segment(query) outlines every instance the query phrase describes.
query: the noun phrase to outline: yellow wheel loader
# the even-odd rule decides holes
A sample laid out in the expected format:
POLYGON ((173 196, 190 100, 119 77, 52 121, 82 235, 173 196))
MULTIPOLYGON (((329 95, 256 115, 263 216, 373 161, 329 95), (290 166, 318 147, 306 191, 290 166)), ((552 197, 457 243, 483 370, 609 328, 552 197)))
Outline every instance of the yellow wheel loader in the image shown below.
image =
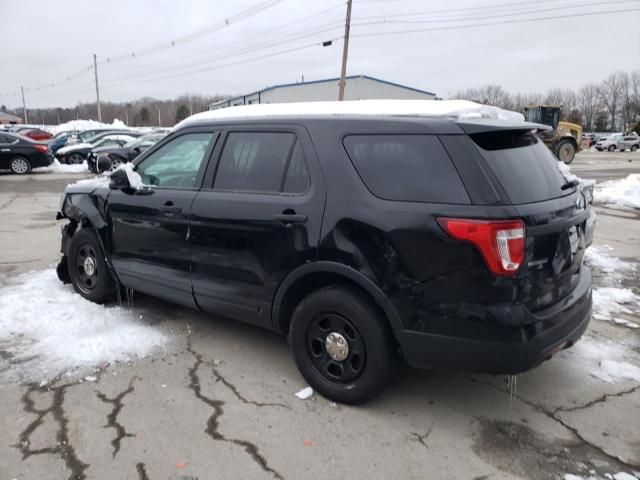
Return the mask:
POLYGON ((525 119, 530 122, 544 124, 552 127, 552 130, 541 132, 540 137, 557 158, 567 164, 572 162, 576 153, 586 147, 588 140, 583 144, 582 134, 583 130, 581 125, 573 123, 559 120, 561 108, 556 106, 537 105, 533 106, 525 107, 524 112, 525 119))

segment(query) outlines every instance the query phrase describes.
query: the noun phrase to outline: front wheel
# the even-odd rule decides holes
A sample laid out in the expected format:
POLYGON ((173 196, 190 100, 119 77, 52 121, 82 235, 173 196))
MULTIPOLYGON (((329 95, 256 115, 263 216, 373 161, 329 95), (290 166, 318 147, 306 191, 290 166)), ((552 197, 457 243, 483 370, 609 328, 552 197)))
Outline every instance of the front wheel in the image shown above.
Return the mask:
POLYGON ((116 286, 110 273, 96 233, 88 228, 83 228, 75 233, 70 242, 67 253, 67 266, 72 285, 77 293, 89 300, 96 303, 103 303, 112 299, 116 291, 116 286))
POLYGON ((330 286, 312 293, 301 301, 293 313, 289 337, 296 364, 302 375, 312 388, 331 400, 349 404, 361 403, 374 397, 390 380, 397 363, 397 354, 392 334, 388 325, 371 301, 353 289, 339 286, 330 286))
POLYGON ((638 150, 639 148, 639 146, 637 145, 632 145, 630 149, 631 149, 632 152, 634 152, 638 150))
POLYGON ((561 140, 556 146, 556 155, 558 159, 566 164, 570 164, 574 160, 576 149, 572 142, 568 140, 561 140))
POLYGON ((612 145, 608 147, 608 151, 611 152, 615 151, 616 149, 617 148, 613 145, 612 145))
POLYGON ((26 174, 30 172, 32 167, 28 159, 23 157, 15 157, 11 159, 10 164, 10 170, 15 174, 21 175, 26 174))
POLYGON ((67 156, 67 163, 70 164, 80 164, 85 161, 85 159, 83 155, 79 153, 73 153, 67 156))

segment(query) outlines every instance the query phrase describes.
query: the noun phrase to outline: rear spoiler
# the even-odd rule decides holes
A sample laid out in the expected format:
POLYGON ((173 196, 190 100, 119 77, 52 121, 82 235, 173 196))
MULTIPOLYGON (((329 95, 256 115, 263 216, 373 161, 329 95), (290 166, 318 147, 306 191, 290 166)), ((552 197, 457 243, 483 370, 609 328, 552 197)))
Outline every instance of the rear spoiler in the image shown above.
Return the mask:
POLYGON ((552 127, 547 125, 529 122, 520 122, 504 120, 479 119, 475 120, 467 120, 455 122, 466 134, 473 134, 500 131, 533 131, 539 133, 552 130, 552 127))

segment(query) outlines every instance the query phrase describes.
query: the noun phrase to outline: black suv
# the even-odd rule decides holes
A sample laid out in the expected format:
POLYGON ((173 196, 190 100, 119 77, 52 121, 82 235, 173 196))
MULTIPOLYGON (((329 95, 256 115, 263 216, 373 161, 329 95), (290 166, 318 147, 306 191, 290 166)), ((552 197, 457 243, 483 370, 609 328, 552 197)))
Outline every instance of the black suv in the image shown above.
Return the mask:
POLYGON ((135 173, 117 170, 108 181, 67 186, 58 217, 71 220, 64 228, 59 276, 87 299, 104 303, 126 288, 287 334, 298 367, 308 383, 324 396, 340 402, 355 403, 369 399, 388 382, 400 357, 414 367, 441 366, 480 372, 514 374, 528 370, 576 342, 588 326, 591 309, 591 274, 583 264, 584 251, 591 242, 595 217, 579 184, 562 176, 555 158, 533 132, 540 125, 494 121, 456 121, 415 117, 347 116, 300 116, 191 121, 139 156, 134 163, 135 173))

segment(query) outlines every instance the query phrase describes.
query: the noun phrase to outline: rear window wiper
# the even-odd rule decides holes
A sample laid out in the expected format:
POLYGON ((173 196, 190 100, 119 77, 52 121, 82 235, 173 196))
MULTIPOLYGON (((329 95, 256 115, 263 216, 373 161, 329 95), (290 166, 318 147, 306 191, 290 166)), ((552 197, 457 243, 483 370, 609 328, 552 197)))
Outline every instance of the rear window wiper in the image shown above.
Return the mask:
POLYGON ((565 183, 565 184, 561 186, 561 190, 568 190, 566 189, 577 187, 580 183, 580 181, 576 179, 572 180, 570 180, 565 183))

